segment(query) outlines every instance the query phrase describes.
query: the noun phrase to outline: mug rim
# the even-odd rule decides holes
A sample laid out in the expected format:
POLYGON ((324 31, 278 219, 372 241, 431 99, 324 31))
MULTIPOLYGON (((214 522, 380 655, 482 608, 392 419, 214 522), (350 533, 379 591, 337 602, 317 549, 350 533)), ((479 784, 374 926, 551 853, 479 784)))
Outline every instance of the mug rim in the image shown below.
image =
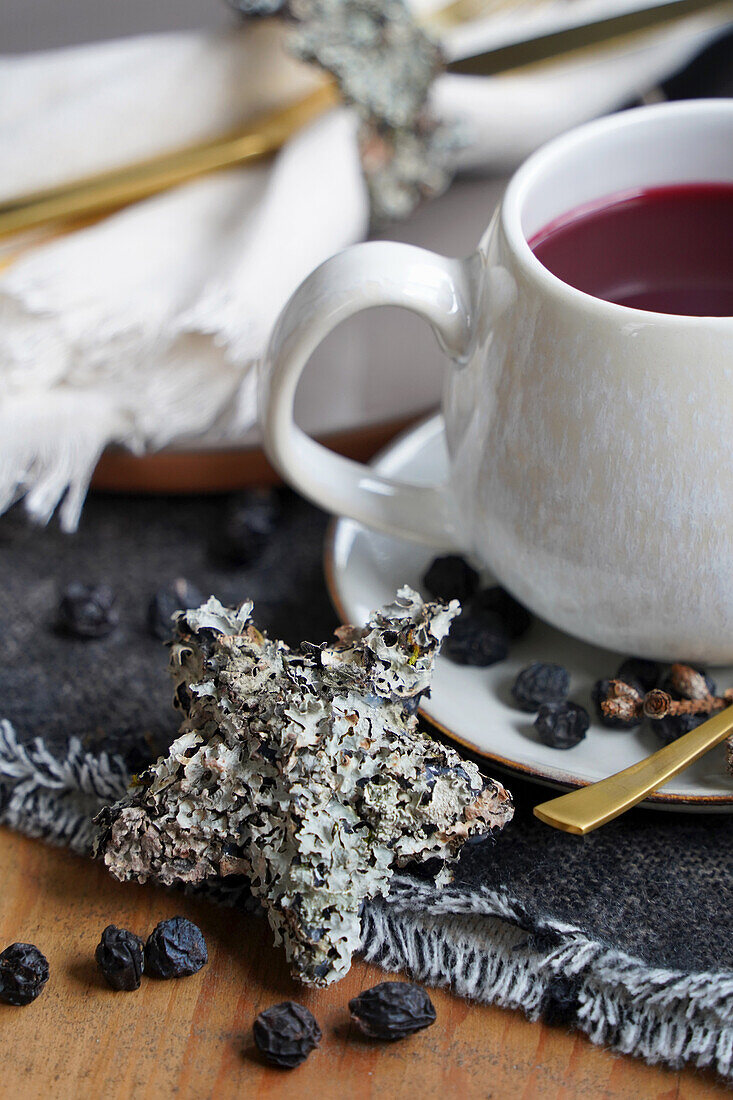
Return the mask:
POLYGON ((543 283, 548 290, 568 298, 572 304, 591 308, 620 320, 672 325, 682 322, 698 326, 733 329, 733 316, 697 315, 656 312, 608 301, 570 285, 549 270, 535 255, 522 228, 522 207, 529 188, 546 166, 579 145, 596 136, 632 126, 653 115, 686 115, 718 113, 729 116, 733 129, 733 98, 721 97, 669 102, 633 108, 596 119, 578 126, 546 143, 528 157, 513 175, 508 185, 501 205, 500 218, 504 234, 515 256, 530 277, 543 283))

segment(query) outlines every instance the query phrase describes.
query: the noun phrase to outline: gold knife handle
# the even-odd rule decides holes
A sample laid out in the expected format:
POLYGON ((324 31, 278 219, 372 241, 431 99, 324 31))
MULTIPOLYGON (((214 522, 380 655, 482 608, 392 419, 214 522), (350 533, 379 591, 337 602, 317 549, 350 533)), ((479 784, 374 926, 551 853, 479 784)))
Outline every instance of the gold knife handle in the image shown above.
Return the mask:
POLYGON ((730 0, 667 0, 667 2, 647 4, 632 10, 573 25, 488 49, 468 56, 457 57, 448 61, 448 71, 462 75, 490 76, 581 53, 603 44, 613 45, 678 21, 728 4, 730 0))
POLYGON ((626 769, 605 779, 536 806, 533 812, 540 820, 558 829, 580 835, 587 834, 631 808, 698 759, 733 731, 733 707, 728 707, 682 737, 626 769))

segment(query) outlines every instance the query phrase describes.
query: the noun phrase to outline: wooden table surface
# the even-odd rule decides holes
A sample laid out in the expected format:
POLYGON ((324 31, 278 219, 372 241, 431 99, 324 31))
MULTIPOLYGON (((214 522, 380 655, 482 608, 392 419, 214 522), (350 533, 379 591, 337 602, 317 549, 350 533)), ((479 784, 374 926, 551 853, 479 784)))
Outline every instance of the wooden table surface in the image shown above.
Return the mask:
POLYGON ((431 991, 439 1018, 428 1031, 393 1045, 360 1039, 348 1021, 347 1000, 361 990, 386 978, 384 973, 359 961, 345 980, 325 991, 305 991, 290 982, 280 952, 271 946, 267 922, 157 888, 115 883, 99 865, 0 829, 0 948, 17 940, 35 943, 50 960, 51 978, 39 1000, 24 1009, 0 1004, 1 1069, 0 1096, 15 1100, 128 1100, 261 1098, 311 1100, 417 1097, 421 1100, 487 1098, 494 1100, 617 1100, 693 1100, 727 1094, 713 1074, 661 1069, 594 1047, 583 1035, 528 1022, 521 1014, 469 1003, 440 990, 431 991), (167 983, 146 978, 135 993, 112 992, 103 982, 94 964, 94 951, 103 927, 112 922, 146 936, 158 921, 181 912, 201 926, 209 947, 210 963, 196 976, 167 983), (284 999, 298 999, 315 1013, 323 1029, 323 1043, 305 1064, 290 1073, 263 1066, 252 1045, 251 1023, 258 1011, 284 999))

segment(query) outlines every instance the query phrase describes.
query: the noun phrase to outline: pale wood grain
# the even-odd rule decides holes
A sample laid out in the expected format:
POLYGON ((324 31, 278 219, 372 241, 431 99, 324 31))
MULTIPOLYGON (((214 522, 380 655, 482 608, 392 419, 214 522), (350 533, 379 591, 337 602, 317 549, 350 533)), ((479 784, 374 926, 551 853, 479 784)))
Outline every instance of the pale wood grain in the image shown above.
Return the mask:
POLYGON ((375 1098, 530 1100, 693 1100, 727 1094, 712 1075, 663 1070, 596 1048, 583 1036, 528 1022, 520 1014, 470 1003, 439 990, 431 992, 439 1017, 433 1028, 394 1046, 360 1040, 349 1024, 346 1003, 357 991, 385 978, 384 973, 359 962, 344 981, 325 991, 304 991, 289 980, 280 953, 271 947, 266 922, 156 888, 117 884, 98 865, 0 829, 0 948, 18 939, 36 943, 50 960, 51 980, 38 1002, 21 1010, 0 1004, 0 1037, 3 1043, 0 1096, 22 1100, 157 1100, 174 1096, 183 1100, 298 1097, 302 1100, 365 1100, 375 1098), (115 993, 105 986, 94 967, 94 949, 105 924, 116 923, 145 936, 158 921, 180 912, 199 923, 209 944, 210 962, 197 976, 167 983, 147 979, 136 993, 115 993), (296 999, 312 1008, 323 1028, 324 1042, 305 1065, 289 1073, 262 1066, 253 1050, 250 1024, 259 1010, 283 999, 296 999))

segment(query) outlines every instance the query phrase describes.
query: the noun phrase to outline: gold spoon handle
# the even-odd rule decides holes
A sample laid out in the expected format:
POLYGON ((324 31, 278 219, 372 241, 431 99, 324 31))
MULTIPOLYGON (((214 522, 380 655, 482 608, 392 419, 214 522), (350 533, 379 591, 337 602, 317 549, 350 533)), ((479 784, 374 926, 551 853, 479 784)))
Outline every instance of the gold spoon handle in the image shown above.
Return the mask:
POLYGON ((55 221, 95 215, 145 198, 213 171, 258 160, 276 151, 295 133, 339 101, 338 89, 333 81, 326 80, 307 96, 257 119, 238 132, 157 156, 149 159, 12 199, 0 202, 0 239, 18 232, 32 229, 55 221))
POLYGON ((733 731, 733 707, 728 707, 687 734, 630 767, 605 779, 536 806, 533 813, 542 821, 561 830, 580 835, 587 834, 628 810, 698 759, 733 731))

